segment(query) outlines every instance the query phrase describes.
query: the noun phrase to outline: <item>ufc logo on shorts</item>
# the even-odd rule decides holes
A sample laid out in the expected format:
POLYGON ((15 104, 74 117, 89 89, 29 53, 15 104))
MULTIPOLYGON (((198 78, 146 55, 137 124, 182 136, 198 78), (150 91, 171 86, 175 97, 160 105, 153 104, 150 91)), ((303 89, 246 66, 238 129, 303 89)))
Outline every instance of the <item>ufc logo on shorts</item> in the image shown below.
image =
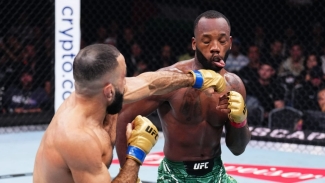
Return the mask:
POLYGON ((147 126, 146 130, 144 130, 153 136, 155 136, 155 139, 157 139, 158 135, 157 131, 152 128, 151 126, 147 126))
POLYGON ((209 167, 207 166, 209 162, 203 162, 201 163, 195 163, 193 169, 195 170, 202 169, 202 168, 206 169, 209 167))

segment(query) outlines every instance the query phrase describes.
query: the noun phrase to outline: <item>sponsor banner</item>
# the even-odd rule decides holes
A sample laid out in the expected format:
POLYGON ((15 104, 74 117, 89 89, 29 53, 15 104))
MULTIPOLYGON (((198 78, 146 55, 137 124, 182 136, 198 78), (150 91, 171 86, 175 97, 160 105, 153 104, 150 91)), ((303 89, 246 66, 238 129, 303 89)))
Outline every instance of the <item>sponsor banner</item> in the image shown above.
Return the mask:
MULTIPOLYGON (((269 181, 280 182, 284 182, 297 183, 309 180, 316 179, 325 178, 325 169, 306 168, 298 167, 271 166, 254 165, 240 164, 232 164, 224 163, 225 169, 229 175, 237 176, 241 176, 246 178, 250 178, 269 181)), ((142 166, 153 166, 158 167, 160 163, 164 157, 164 152, 156 152, 148 154, 142 166)), ((118 159, 113 159, 112 164, 119 164, 118 159)))
POLYGON ((296 183, 305 181, 313 179, 316 179, 325 178, 325 169, 303 168, 293 167, 271 166, 250 165, 236 164, 229 164, 225 163, 224 165, 227 173, 231 175, 257 179, 278 182, 285 182, 296 183))
POLYGON ((325 133, 321 132, 305 131, 294 131, 286 129, 282 129, 276 128, 278 129, 272 128, 274 129, 263 127, 250 127, 251 134, 253 140, 261 140, 266 141, 283 142, 290 143, 303 144, 314 145, 325 146, 325 133))
POLYGON ((74 83, 72 71, 72 65, 74 57, 76 56, 80 48, 80 0, 55 0, 55 112, 61 104, 71 93, 74 89, 74 83))

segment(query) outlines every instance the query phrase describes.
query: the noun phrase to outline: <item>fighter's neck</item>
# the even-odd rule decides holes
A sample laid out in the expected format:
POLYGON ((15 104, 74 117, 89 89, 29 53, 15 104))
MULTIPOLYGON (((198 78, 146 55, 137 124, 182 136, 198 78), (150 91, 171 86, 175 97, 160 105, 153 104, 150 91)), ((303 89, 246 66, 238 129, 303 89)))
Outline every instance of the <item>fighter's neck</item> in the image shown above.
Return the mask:
POLYGON ((95 98, 90 98, 81 96, 74 93, 72 96, 74 98, 70 98, 74 101, 71 102, 75 104, 71 104, 76 107, 78 111, 79 112, 85 117, 99 122, 100 123, 105 119, 106 113, 106 108, 102 101, 95 98))
POLYGON ((202 65, 197 59, 195 56, 192 61, 191 69, 193 70, 204 69, 202 65))
MULTIPOLYGON (((202 65, 197 59, 195 56, 191 61, 191 69, 194 70, 205 69, 202 65)), ((218 72, 218 73, 222 75, 223 75, 227 72, 224 68, 222 69, 218 72)))

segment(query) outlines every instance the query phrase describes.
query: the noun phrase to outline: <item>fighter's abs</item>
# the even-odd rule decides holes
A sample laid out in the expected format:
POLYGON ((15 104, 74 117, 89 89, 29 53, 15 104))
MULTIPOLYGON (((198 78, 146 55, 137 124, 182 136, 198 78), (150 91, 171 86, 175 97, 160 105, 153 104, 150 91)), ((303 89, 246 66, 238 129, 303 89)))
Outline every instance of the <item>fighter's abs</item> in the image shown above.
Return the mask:
POLYGON ((165 143, 165 156, 170 159, 175 161, 184 160, 196 160, 212 158, 220 154, 219 145, 223 123, 220 117, 220 111, 215 110, 218 100, 218 95, 207 96, 205 93, 195 89, 189 88, 179 90, 173 94, 168 102, 160 106, 159 111, 162 122, 163 129, 166 133, 165 138, 167 139, 165 143))

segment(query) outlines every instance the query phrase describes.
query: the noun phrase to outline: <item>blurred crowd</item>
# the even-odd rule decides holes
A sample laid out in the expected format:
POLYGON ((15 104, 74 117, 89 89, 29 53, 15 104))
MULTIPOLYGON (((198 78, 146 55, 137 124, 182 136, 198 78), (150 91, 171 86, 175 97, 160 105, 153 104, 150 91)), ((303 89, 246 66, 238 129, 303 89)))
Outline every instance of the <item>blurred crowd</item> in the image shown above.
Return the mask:
MULTIPOLYGON (((263 26, 257 25, 252 33, 252 38, 233 36, 233 44, 226 61, 226 70, 238 74, 244 83, 247 91, 247 105, 248 111, 261 110, 262 119, 258 121, 252 121, 253 125, 268 126, 269 114, 275 109, 290 107, 302 112, 309 110, 325 112, 325 50, 324 27, 318 23, 314 23, 310 30, 310 35, 306 35, 308 42, 301 42, 292 27, 287 27, 280 38, 269 38, 265 35, 263 26), (252 40, 249 42, 241 40, 252 40)), ((53 98, 54 84, 54 47, 53 22, 45 26, 29 26, 21 15, 19 26, 12 27, 0 40, 0 113, 36 113, 53 110, 54 96, 53 98)), ((141 28, 127 27, 121 27, 113 20, 110 24, 97 26, 92 41, 86 41, 82 36, 80 48, 96 43, 110 44, 116 46, 124 56, 127 64, 127 76, 131 77, 147 71, 154 71, 183 60, 193 58, 194 54, 189 37, 183 49, 176 49, 172 43, 156 42, 160 49, 155 52, 145 45, 146 35, 141 28), (183 50, 183 52, 176 51, 174 50, 183 50)), ((303 130, 303 119, 296 121, 295 130, 303 130)))
POLYGON ((40 113, 38 112, 53 110, 53 95, 54 73, 54 49, 53 22, 49 17, 43 26, 31 26, 26 18, 26 14, 22 13, 17 19, 17 23, 10 28, 4 36, 0 38, 0 113, 40 113))
MULTIPOLYGON (((260 126, 271 126, 270 121, 270 113, 276 109, 290 108, 297 113, 296 125, 293 125, 294 130, 309 129, 315 128, 315 126, 309 126, 303 123, 305 115, 299 117, 299 113, 303 114, 307 111, 316 111, 325 112, 325 74, 325 54, 324 29, 319 23, 315 23, 311 28, 310 35, 306 35, 308 42, 301 42, 294 29, 290 27, 287 28, 281 38, 273 38, 269 39, 265 37, 263 28, 260 26, 256 26, 252 41, 248 46, 243 48, 240 38, 233 38, 233 46, 226 63, 226 70, 236 73, 243 81, 246 87, 247 97, 247 105, 248 111, 255 111, 260 109, 263 116, 262 120, 256 121, 250 121, 260 126)), ((283 115, 282 119, 284 124, 288 116, 283 115)), ((323 124, 318 129, 325 130, 323 124)))

